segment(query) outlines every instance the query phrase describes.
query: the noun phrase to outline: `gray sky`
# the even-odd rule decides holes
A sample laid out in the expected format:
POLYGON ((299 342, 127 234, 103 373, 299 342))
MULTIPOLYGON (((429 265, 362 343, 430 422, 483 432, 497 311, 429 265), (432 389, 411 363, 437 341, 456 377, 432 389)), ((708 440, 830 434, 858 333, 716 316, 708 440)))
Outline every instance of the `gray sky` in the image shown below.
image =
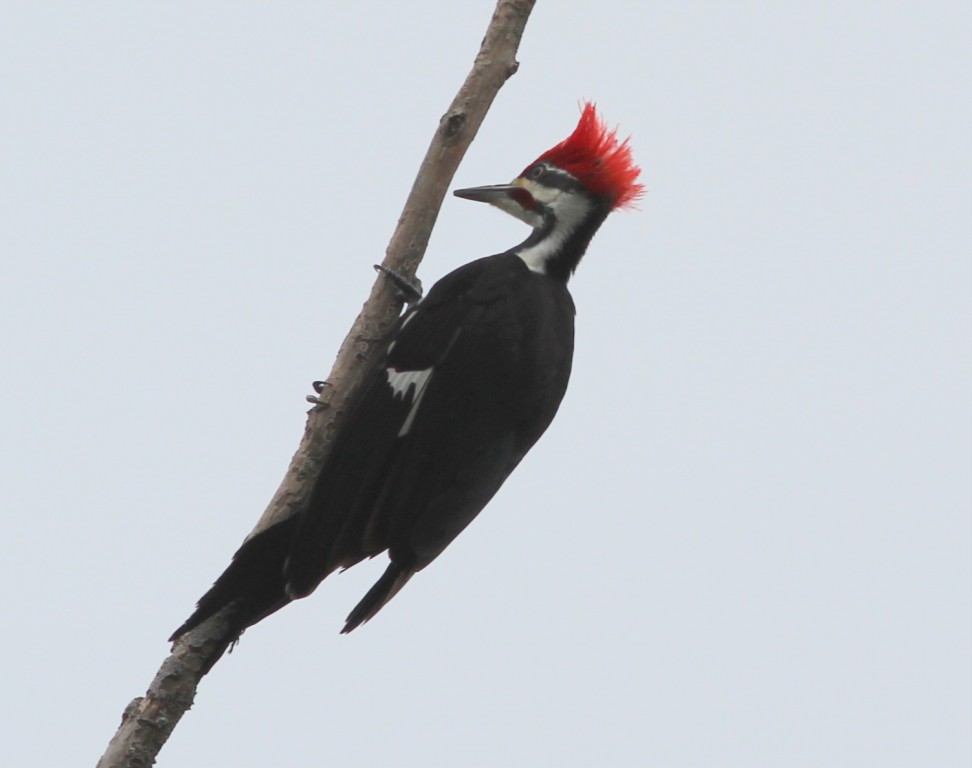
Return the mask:
MULTIPOLYGON (((202 684, 196 703, 161 754, 160 768, 287 765, 636 766, 965 766, 971 759, 972 486, 972 61, 968 2, 800 3, 539 2, 520 50, 521 69, 501 93, 453 186, 505 182, 573 128, 585 97, 630 136, 648 191, 638 211, 610 217, 571 283, 579 314, 574 378, 557 421, 481 517, 367 627, 339 637, 343 618, 385 565, 379 560, 327 580, 315 594, 253 629, 202 684)), ((0 26, 0 203, 1 503, 7 524, 0 569, 6 588, 3 766, 93 765, 129 700, 142 693, 167 651, 166 638, 225 565, 274 492, 302 433, 310 381, 323 376, 365 295, 435 125, 467 71, 493 8, 491 3, 94 4, 7 3, 0 26)), ((520 242, 524 227, 497 211, 449 197, 420 274, 427 285, 458 265, 520 242)))

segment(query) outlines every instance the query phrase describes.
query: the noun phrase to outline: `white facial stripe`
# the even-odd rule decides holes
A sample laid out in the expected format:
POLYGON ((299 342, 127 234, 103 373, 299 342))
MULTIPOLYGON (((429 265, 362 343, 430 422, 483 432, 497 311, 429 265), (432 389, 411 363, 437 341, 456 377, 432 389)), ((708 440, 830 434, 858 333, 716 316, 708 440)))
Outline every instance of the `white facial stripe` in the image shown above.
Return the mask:
POLYGON ((433 368, 408 371, 398 371, 389 367, 386 371, 388 382, 395 398, 405 398, 410 388, 414 386, 412 394, 413 402, 408 414, 398 434, 399 438, 405 435, 410 431, 419 407, 433 372, 433 368))
POLYGON ((542 274, 546 274, 546 262, 552 254, 558 251, 561 239, 554 240, 552 237, 548 237, 535 245, 519 251, 517 255, 524 261, 530 270, 542 274))
POLYGON ((563 194, 563 190, 555 187, 551 187, 539 184, 529 179, 523 179, 520 183, 523 188, 527 190, 536 201, 544 205, 550 206, 563 194))
POLYGON ((563 244, 586 218, 590 211, 590 203, 579 194, 563 194, 560 190, 546 189, 551 202, 545 203, 554 213, 556 223, 551 231, 540 242, 519 251, 518 255, 532 271, 546 275, 546 262, 553 255, 558 252, 563 244))
POLYGON ((519 203, 512 199, 507 197, 503 197, 498 200, 491 203, 496 207, 520 220, 534 228, 538 227, 542 222, 542 218, 539 213, 523 208, 519 203))

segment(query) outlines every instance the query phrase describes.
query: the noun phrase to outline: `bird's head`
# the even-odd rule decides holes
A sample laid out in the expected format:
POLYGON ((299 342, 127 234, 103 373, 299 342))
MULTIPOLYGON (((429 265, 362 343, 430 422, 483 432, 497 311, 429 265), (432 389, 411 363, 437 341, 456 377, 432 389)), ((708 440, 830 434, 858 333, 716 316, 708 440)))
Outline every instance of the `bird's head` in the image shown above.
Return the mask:
POLYGON ((612 210, 631 207, 645 190, 637 181, 641 171, 633 162, 628 140, 618 141, 616 129, 611 129, 599 118, 594 104, 585 102, 578 125, 570 136, 542 154, 510 183, 456 190, 454 194, 465 199, 489 203, 532 226, 535 232, 522 245, 514 249, 534 271, 562 275, 565 280, 576 266, 594 232, 612 210))

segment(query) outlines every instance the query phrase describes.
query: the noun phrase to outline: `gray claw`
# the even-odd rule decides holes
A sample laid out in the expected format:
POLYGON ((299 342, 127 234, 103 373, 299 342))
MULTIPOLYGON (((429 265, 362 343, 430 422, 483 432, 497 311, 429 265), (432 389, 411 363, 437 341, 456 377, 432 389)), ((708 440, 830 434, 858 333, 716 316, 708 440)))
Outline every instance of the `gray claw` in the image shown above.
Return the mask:
POLYGON ((392 282, 399 297, 408 304, 412 304, 421 300, 423 293, 421 285, 421 281, 416 278, 413 280, 405 277, 392 270, 380 265, 374 265, 374 269, 388 278, 392 282))
POLYGON ((329 382, 325 381, 318 381, 320 380, 312 382, 312 387, 317 394, 315 395, 307 395, 305 399, 309 402, 318 405, 325 404, 325 401, 319 397, 325 390, 331 386, 329 382))

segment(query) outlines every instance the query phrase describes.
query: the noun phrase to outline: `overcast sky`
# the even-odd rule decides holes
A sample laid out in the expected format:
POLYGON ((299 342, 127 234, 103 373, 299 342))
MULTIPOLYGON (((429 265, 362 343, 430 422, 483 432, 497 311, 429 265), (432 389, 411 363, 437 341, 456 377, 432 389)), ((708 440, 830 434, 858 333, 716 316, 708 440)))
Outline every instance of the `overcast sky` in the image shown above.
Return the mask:
MULTIPOLYGON (((316 765, 495 766, 969 766, 972 740, 972 13, 968 2, 586 2, 539 2, 520 48, 520 71, 501 92, 452 186, 505 182, 574 127, 584 97, 629 135, 648 190, 639 210, 610 217, 570 283, 578 309, 574 379, 556 422, 479 519, 366 628, 339 637, 343 619, 385 566, 382 558, 327 580, 316 593, 254 628, 202 683, 196 702, 160 755, 160 768, 316 765)), ((302 434, 311 380, 322 378, 365 296, 432 132, 469 68, 492 11, 492 3, 6 3, 0 22, 0 392, 0 502, 6 527, 0 569, 5 587, 2 766, 93 765, 114 732, 125 704, 144 691, 167 652, 166 638, 223 568, 274 492, 302 434)), ((525 228, 496 210, 448 197, 420 274, 426 285, 461 264, 519 243, 525 228)))

